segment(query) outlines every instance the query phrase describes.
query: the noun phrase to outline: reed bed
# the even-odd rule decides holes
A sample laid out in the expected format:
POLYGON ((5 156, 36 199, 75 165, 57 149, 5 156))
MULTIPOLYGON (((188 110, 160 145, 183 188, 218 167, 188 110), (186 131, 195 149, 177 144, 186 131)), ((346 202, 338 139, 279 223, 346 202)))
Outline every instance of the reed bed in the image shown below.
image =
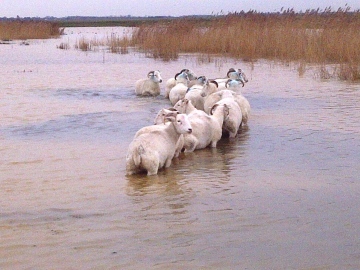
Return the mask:
POLYGON ((108 47, 110 52, 113 53, 127 54, 129 51, 129 47, 132 46, 131 42, 129 37, 125 36, 124 37, 120 37, 115 34, 111 34, 111 36, 107 38, 107 40, 106 44, 108 47))
POLYGON ((283 10, 278 13, 258 13, 254 11, 234 13, 222 16, 216 16, 211 20, 205 23, 197 20, 184 19, 175 21, 170 24, 161 23, 140 26, 132 35, 132 43, 136 45, 138 49, 150 56, 167 60, 177 59, 180 53, 197 53, 211 55, 216 54, 251 61, 259 59, 265 59, 286 62, 295 61, 299 63, 299 72, 303 72, 307 63, 315 63, 323 65, 332 64, 338 64, 337 73, 340 79, 358 80, 360 76, 360 11, 351 11, 347 8, 334 11, 329 8, 322 10, 308 10, 302 13, 296 13, 291 9, 283 10))
POLYGON ((81 38, 80 41, 79 39, 75 45, 75 48, 80 50, 83 51, 87 51, 91 50, 91 43, 85 38, 81 38))
MULTIPOLYGON (((117 34, 113 33, 109 36, 108 36, 104 39, 99 39, 95 37, 91 39, 85 38, 86 37, 81 37, 76 43, 74 47, 79 50, 86 51, 99 51, 100 49, 109 51, 112 53, 127 54, 129 51, 129 47, 133 46, 133 44, 131 40, 128 36, 118 36, 117 34)), ((60 48, 59 45, 58 48, 60 48)))
POLYGON ((76 43, 74 47, 79 50, 84 51, 94 51, 98 50, 99 46, 103 46, 104 42, 96 38, 90 39, 83 37, 81 37, 76 43))
POLYGON ((60 36, 64 30, 58 26, 58 24, 54 22, 38 21, 31 21, 16 20, 12 21, 0 21, 0 40, 14 40, 37 39, 46 39, 60 36))

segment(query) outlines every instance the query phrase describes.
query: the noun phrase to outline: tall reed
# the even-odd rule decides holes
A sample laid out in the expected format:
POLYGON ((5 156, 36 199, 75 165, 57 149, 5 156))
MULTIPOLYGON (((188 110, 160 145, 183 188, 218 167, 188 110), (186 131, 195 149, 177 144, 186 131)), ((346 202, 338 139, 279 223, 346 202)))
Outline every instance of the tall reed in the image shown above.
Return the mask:
POLYGON ((117 36, 116 34, 112 33, 110 37, 107 38, 107 40, 106 44, 108 47, 110 52, 113 53, 127 54, 128 52, 128 48, 131 44, 130 40, 127 36, 121 37, 117 36))
POLYGON ((308 10, 302 13, 295 13, 291 8, 277 13, 259 13, 255 11, 230 13, 224 16, 215 16, 209 21, 205 23, 197 20, 182 19, 169 24, 160 23, 140 26, 132 36, 132 41, 139 49, 156 58, 167 60, 176 59, 180 53, 220 54, 226 56, 253 61, 260 58, 274 60, 326 64, 335 63, 343 65, 342 71, 349 70, 354 73, 351 78, 359 78, 356 74, 360 65, 360 11, 351 11, 347 8, 334 11, 329 8, 323 10, 308 10), (345 66, 351 67, 351 69, 345 68, 345 66))
POLYGON ((0 21, 0 40, 13 40, 36 39, 45 39, 50 38, 57 37, 62 34, 63 29, 60 28, 58 24, 54 22, 38 21, 32 21, 15 20, 11 21, 0 21))
POLYGON ((113 53, 127 54, 129 50, 129 47, 133 45, 133 44, 129 37, 125 35, 121 37, 114 33, 113 33, 109 36, 103 39, 99 39, 96 37, 90 39, 83 36, 77 41, 74 47, 77 49, 84 51, 90 51, 107 50, 113 53))
POLYGON ((77 42, 75 45, 75 48, 80 50, 83 51, 88 51, 92 50, 93 46, 92 47, 92 42, 85 38, 86 37, 81 37, 77 42))

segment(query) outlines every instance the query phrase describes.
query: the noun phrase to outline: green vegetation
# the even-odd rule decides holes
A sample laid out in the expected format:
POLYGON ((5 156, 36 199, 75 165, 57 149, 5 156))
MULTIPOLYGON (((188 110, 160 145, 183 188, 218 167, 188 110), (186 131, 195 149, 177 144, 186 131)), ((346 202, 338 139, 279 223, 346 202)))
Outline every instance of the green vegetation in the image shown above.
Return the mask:
POLYGON ((74 17, 76 18, 65 19, 61 19, 57 20, 58 24, 62 27, 105 27, 112 26, 133 27, 137 27, 144 24, 151 24, 156 23, 161 21, 164 22, 169 22, 177 18, 161 17, 151 17, 147 18, 143 17, 123 17, 115 19, 110 17, 100 18, 96 18, 91 17, 86 19, 82 17, 74 17))

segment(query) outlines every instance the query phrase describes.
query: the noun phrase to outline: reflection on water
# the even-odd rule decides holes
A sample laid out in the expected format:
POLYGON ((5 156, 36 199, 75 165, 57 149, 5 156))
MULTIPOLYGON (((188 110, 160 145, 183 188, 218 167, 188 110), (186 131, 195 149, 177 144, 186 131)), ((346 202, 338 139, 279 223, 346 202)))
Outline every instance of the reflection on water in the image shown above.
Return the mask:
POLYGON ((0 48, 0 74, 2 82, 0 89, 0 184, 0 269, 77 269, 80 262, 83 269, 348 269, 360 269, 359 214, 360 192, 360 129, 359 84, 315 80, 310 70, 301 78, 293 68, 272 65, 261 61, 252 65, 228 59, 219 59, 213 63, 199 62, 195 56, 184 56, 175 62, 161 62, 133 53, 121 55, 97 52, 82 52, 72 49, 64 51, 56 48, 61 42, 74 42, 82 36, 91 37, 124 30, 120 28, 74 28, 59 40, 30 41, 30 46, 4 45, 0 48), (160 69, 164 79, 170 78, 183 67, 191 68, 199 75, 211 77, 223 76, 230 66, 245 69, 250 81, 242 90, 253 106, 248 126, 244 126, 236 139, 223 138, 216 149, 205 149, 183 154, 173 160, 172 166, 151 177, 145 175, 125 176, 125 158, 128 145, 139 128, 151 124, 158 110, 170 104, 162 95, 155 98, 142 98, 135 96, 133 87, 136 80, 145 77, 149 69, 160 69))

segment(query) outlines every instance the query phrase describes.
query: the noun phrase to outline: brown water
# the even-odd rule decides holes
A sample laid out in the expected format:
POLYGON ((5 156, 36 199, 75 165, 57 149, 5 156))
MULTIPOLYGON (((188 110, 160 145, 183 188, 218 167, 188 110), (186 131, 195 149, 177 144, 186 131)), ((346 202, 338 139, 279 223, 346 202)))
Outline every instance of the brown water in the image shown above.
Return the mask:
POLYGON ((81 52, 74 49, 62 50, 55 48, 62 42, 68 42, 72 47, 81 36, 111 35, 111 31, 123 31, 118 28, 67 28, 68 35, 56 40, 30 41, 29 47, 16 44, 0 46, 0 186, 0 269, 360 269, 360 85, 334 81, 321 81, 314 76, 315 69, 310 67, 303 77, 299 77, 294 68, 258 61, 252 69, 249 64, 228 59, 218 59, 212 63, 200 63, 194 56, 183 56, 176 62, 161 62, 136 53, 122 55, 99 52, 81 52), (193 69, 197 74, 212 77, 222 76, 231 67, 242 68, 250 80, 243 89, 253 108, 248 125, 235 140, 221 139, 217 149, 206 149, 182 155, 174 161, 172 166, 152 178, 144 175, 125 177, 125 154, 134 134, 140 128, 151 123, 157 111, 171 103, 162 96, 155 98, 141 98, 134 95, 134 82, 153 69, 159 69, 165 81, 184 67, 193 69))

